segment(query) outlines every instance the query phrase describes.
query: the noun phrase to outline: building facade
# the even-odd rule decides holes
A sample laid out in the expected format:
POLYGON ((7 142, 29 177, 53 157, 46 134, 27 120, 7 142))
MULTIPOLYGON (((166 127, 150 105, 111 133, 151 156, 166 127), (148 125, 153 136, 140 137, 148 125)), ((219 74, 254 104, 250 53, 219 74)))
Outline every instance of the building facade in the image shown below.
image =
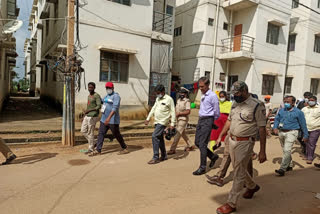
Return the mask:
MULTIPOLYGON (((155 100, 153 89, 158 83, 162 83, 169 89, 171 74, 172 49, 175 0, 140 1, 124 0, 97 0, 93 1, 86 1, 80 8, 79 28, 80 36, 77 45, 79 58, 83 59, 82 66, 84 70, 85 82, 95 82, 97 92, 102 96, 106 95, 105 82, 112 81, 115 85, 115 90, 122 96, 121 107, 121 117, 126 118, 140 118, 144 117, 149 107, 155 100)), ((66 31, 67 1, 43 0, 35 0, 30 22, 31 37, 26 46, 27 55, 26 60, 31 73, 35 75, 34 88, 38 90, 42 99, 54 101, 60 107, 63 100, 63 79, 64 63, 62 59, 66 53, 66 31)), ((76 116, 80 114, 86 107, 88 93, 82 77, 80 91, 76 93, 76 116)))
MULTIPOLYGON (((297 13, 297 8, 293 8, 293 1, 289 0, 276 1, 272 0, 219 0, 196 0, 192 1, 178 0, 176 9, 175 32, 180 28, 179 33, 174 36, 174 46, 173 71, 181 74, 183 84, 194 81, 201 76, 209 76, 213 82, 212 87, 217 90, 230 90, 232 83, 238 80, 245 81, 249 86, 250 91, 256 94, 261 98, 265 95, 272 95, 272 103, 281 103, 284 94, 292 94, 300 98, 304 91, 315 90, 317 83, 316 78, 320 75, 317 55, 313 50, 319 46, 314 45, 316 34, 309 29, 302 29, 298 26, 306 25, 313 20, 312 27, 320 29, 319 23, 314 22, 320 16, 313 14, 312 20, 307 14, 313 13, 306 8, 298 12, 308 16, 301 19, 297 13), (299 43, 300 51, 288 52, 289 35, 296 34, 301 29, 301 43, 299 43), (297 61, 296 54, 302 61, 297 61), (219 10, 217 10, 217 4, 220 4, 219 10), (311 81, 315 86, 311 87, 311 81), (304 78, 304 83, 300 82, 304 78), (298 16, 299 21, 295 20, 298 16)), ((318 11, 318 0, 300 1, 318 11)))
POLYGON ((16 4, 16 0, 0 0, 0 19, 10 19, 8 20, 0 20, 0 33, 1 31, 0 38, 0 112, 4 102, 8 97, 10 92, 11 82, 11 73, 15 66, 16 62, 15 58, 17 57, 16 50, 16 41, 12 34, 3 34, 3 27, 9 20, 13 20, 17 18, 19 13, 19 9, 16 4))

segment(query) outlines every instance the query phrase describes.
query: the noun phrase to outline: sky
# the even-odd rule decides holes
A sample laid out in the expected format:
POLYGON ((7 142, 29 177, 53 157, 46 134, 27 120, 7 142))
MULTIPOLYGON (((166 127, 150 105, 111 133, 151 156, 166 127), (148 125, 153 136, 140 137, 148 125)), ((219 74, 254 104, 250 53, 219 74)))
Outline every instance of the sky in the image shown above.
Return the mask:
POLYGON ((20 12, 18 18, 18 19, 23 21, 23 25, 18 31, 14 33, 14 35, 16 39, 16 44, 17 54, 19 55, 16 59, 17 61, 15 70, 18 74, 19 79, 23 79, 25 70, 23 65, 24 59, 24 43, 26 38, 29 38, 30 34, 28 30, 29 18, 31 11, 33 0, 17 0, 17 7, 20 8, 20 12))

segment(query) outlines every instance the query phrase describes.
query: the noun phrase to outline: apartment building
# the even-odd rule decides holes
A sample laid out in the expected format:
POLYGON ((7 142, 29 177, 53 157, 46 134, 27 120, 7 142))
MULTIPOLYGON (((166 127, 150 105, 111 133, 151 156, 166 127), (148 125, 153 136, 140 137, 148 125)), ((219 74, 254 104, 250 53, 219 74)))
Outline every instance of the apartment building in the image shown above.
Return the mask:
MULTIPOLYGON (((183 84, 195 81, 201 76, 209 76, 213 81, 213 88, 217 90, 230 90, 231 84, 238 80, 245 81, 249 86, 250 91, 256 94, 261 98, 266 94, 272 95, 272 103, 280 103, 284 94, 293 94, 298 97, 302 96, 303 92, 310 90, 314 92, 318 91, 319 66, 318 43, 319 16, 304 7, 295 7, 293 0, 222 0, 218 1, 214 0, 177 0, 175 27, 173 68, 173 72, 180 72, 183 84), (217 4, 220 4, 219 10, 217 10, 217 4), (296 42, 294 47, 294 38, 296 42)), ((300 2, 318 11, 319 0, 306 0, 300 2)))
POLYGON ((290 30, 288 49, 288 66, 285 89, 286 94, 293 94, 302 97, 304 91, 309 91, 318 96, 320 95, 320 87, 319 83, 320 79, 320 14, 320 0, 300 0, 298 2, 314 10, 314 12, 303 6, 293 2, 292 6, 292 10, 290 30))
MULTIPOLYGON (((16 41, 12 34, 3 34, 3 26, 9 21, 5 20, 0 20, 0 33, 1 31, 0 38, 0 112, 4 102, 9 95, 11 82, 11 71, 15 66, 16 62, 15 58, 17 57, 16 48, 16 41)), ((19 9, 16 4, 16 0, 0 0, 0 19, 16 19, 19 13, 19 9)))
MULTIPOLYGON (((144 117, 149 107, 156 100, 152 90, 157 84, 162 83, 169 89, 171 77, 172 49, 175 0, 142 0, 138 1, 132 0, 97 0, 93 1, 81 1, 79 24, 81 49, 79 46, 78 54, 83 60, 82 66, 85 71, 85 82, 96 82, 96 90, 102 97, 106 94, 104 85, 108 81, 114 82, 116 91, 122 96, 121 106, 121 117, 126 118, 133 118, 144 117)), ((67 14, 67 0, 35 0, 30 20, 31 39, 26 43, 26 63, 30 70, 31 74, 35 74, 34 88, 39 91, 42 99, 55 101, 60 107, 63 99, 63 75, 64 63, 60 60, 66 53, 66 22, 64 18, 67 14)), ((80 91, 76 93, 76 115, 80 114, 86 107, 88 94, 82 78, 80 91)))

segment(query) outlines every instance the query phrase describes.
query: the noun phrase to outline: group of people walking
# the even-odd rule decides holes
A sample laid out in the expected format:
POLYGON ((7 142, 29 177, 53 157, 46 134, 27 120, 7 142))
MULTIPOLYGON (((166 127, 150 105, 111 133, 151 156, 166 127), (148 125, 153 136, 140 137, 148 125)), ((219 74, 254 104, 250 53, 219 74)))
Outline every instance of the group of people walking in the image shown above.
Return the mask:
MULTIPOLYGON (((224 185, 224 178, 231 163, 234 170, 233 184, 227 202, 216 210, 218 214, 228 214, 236 211, 237 205, 242 189, 247 188, 242 198, 251 199, 260 190, 260 186, 253 181, 253 171, 252 160, 257 158, 260 163, 264 163, 267 159, 266 150, 266 138, 271 135, 271 125, 268 119, 272 112, 271 96, 266 96, 264 102, 258 100, 255 95, 249 93, 248 87, 245 82, 239 81, 234 83, 231 89, 233 97, 233 102, 229 101, 226 91, 221 91, 218 96, 209 88, 210 80, 203 76, 198 82, 201 93, 199 116, 196 130, 194 145, 187 135, 186 130, 191 112, 189 96, 189 91, 182 87, 179 92, 176 105, 171 97, 166 94, 164 85, 155 86, 156 101, 145 121, 145 125, 149 124, 153 116, 155 128, 152 134, 153 155, 148 164, 157 164, 168 159, 168 155, 174 155, 181 136, 186 143, 185 151, 194 151, 197 146, 200 152, 199 166, 192 174, 197 176, 207 173, 207 157, 210 161, 208 168, 212 168, 219 157, 214 151, 224 142, 225 146, 222 160, 219 171, 212 177, 207 175, 209 183, 220 187, 224 185), (174 139, 169 151, 167 153, 164 139, 164 135, 174 135, 174 139), (256 155, 253 150, 255 143, 260 140, 260 152, 256 155), (209 141, 214 142, 214 148, 208 148, 209 141)), ((297 102, 295 96, 286 96, 275 118, 273 132, 278 135, 283 151, 283 156, 280 168, 275 171, 277 175, 284 176, 286 172, 293 169, 291 153, 294 144, 299 138, 301 142, 303 157, 308 165, 314 161, 314 154, 317 142, 320 135, 320 107, 317 103, 317 98, 307 91, 304 99, 297 102)), ((129 153, 128 148, 120 132, 120 118, 119 111, 121 98, 119 94, 115 92, 113 82, 108 82, 105 86, 107 94, 102 100, 99 94, 95 92, 95 83, 91 82, 87 85, 89 90, 87 108, 84 112, 85 116, 82 123, 81 131, 88 141, 89 146, 86 154, 93 156, 101 154, 105 135, 109 128, 121 147, 120 155, 129 153), (100 121, 98 139, 93 138, 97 121, 100 121), (102 115, 99 119, 100 111, 102 115)), ((16 158, 9 148, 0 139, 0 150, 5 156, 7 161, 2 164, 7 164, 16 158)), ((320 168, 320 164, 314 165, 320 168)))

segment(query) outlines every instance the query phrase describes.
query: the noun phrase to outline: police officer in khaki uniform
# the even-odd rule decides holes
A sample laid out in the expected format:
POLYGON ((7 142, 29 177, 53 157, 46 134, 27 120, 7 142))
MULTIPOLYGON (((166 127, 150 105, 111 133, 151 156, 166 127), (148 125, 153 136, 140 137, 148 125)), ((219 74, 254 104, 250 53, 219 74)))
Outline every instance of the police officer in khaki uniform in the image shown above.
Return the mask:
POLYGON ((227 122, 217 141, 218 144, 221 143, 221 137, 227 133, 230 129, 229 146, 231 160, 234 170, 233 186, 229 194, 227 203, 217 209, 217 214, 228 214, 236 211, 237 201, 245 184, 247 189, 242 198, 251 199, 253 196, 260 188, 253 180, 247 170, 248 162, 252 157, 255 140, 257 133, 257 127, 259 127, 260 141, 260 148, 259 159, 260 163, 266 162, 266 121, 265 116, 266 112, 264 104, 258 100, 252 97, 248 91, 248 87, 244 82, 238 81, 233 84, 232 89, 234 96, 235 103, 233 105, 227 122))
POLYGON ((184 139, 187 145, 185 151, 191 151, 195 149, 194 145, 191 146, 191 142, 185 132, 189 120, 189 116, 191 112, 189 96, 188 97, 189 91, 189 90, 183 87, 181 87, 179 94, 179 98, 177 102, 176 108, 177 126, 176 125, 177 134, 176 134, 172 145, 169 152, 166 154, 171 155, 172 155, 176 153, 176 149, 179 141, 181 137, 184 139))

